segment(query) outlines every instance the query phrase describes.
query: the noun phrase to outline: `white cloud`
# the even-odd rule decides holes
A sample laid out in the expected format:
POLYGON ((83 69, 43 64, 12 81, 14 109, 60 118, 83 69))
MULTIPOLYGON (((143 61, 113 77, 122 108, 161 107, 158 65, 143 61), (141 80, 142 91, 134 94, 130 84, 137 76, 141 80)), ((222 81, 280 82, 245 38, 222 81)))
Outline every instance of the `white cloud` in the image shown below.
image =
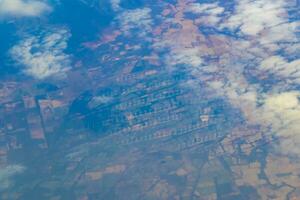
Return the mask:
POLYGON ((240 28, 242 33, 248 35, 256 35, 268 27, 272 27, 280 24, 286 21, 283 16, 285 13, 284 4, 286 3, 282 0, 240 0, 236 1, 237 5, 234 15, 230 16, 227 22, 226 26, 232 29, 236 29, 240 28))
POLYGON ((70 35, 68 31, 64 30, 56 30, 52 32, 38 36, 32 36, 25 39, 11 49, 11 55, 20 65, 24 66, 23 72, 28 75, 32 76, 37 79, 43 79, 54 75, 61 76, 70 69, 70 59, 68 55, 63 52, 67 47, 67 41, 70 35))
MULTIPOLYGON (((300 62, 296 60, 288 62, 287 60, 280 56, 272 56, 268 57, 262 54, 260 55, 265 57, 262 62, 259 62, 248 58, 247 53, 247 49, 240 49, 241 55, 235 53, 231 55, 231 60, 225 57, 222 61, 223 65, 219 67, 220 71, 223 67, 224 73, 221 79, 208 83, 208 84, 213 91, 220 96, 225 97, 231 104, 233 106, 241 110, 245 118, 249 124, 261 125, 261 131, 269 135, 272 134, 280 138, 280 143, 277 149, 278 152, 285 154, 290 154, 297 155, 300 151, 300 104, 299 100, 300 96, 300 91, 289 91, 289 84, 281 86, 279 90, 275 89, 268 92, 262 92, 260 85, 258 84, 249 83, 245 75, 245 69, 248 64, 252 64, 259 63, 259 70, 260 70, 277 75, 281 79, 288 80, 295 84, 299 84, 300 76, 298 70, 300 62)), ((276 89, 276 83, 272 86, 276 89)))
POLYGON ((186 9, 186 12, 190 12, 196 14, 202 14, 215 15, 219 15, 223 13, 224 12, 224 8, 218 6, 218 4, 214 3, 210 4, 204 3, 205 4, 195 3, 190 3, 186 9))
POLYGON ((30 17, 39 16, 44 13, 47 12, 51 11, 51 7, 47 4, 44 2, 36 0, 26 0, 28 1, 22 0, 0 0, 0 16, 4 16, 4 17, 8 16, 21 17, 30 17))
POLYGON ((259 118, 257 119, 266 123, 270 126, 272 130, 277 136, 281 137, 281 149, 284 150, 284 153, 291 153, 297 155, 300 151, 300 105, 299 101, 300 93, 299 91, 291 91, 287 92, 267 95, 264 100, 264 104, 260 109, 258 113, 259 118))
POLYGON ((204 3, 205 4, 197 3, 190 3, 185 10, 186 13, 192 13, 198 15, 199 15, 199 20, 196 21, 201 21, 201 23, 209 25, 215 25, 221 21, 221 19, 220 15, 224 13, 224 8, 219 6, 217 3, 210 3, 212 4, 204 3))
MULTIPOLYGON (((224 65, 221 66, 226 67, 223 79, 218 80, 208 83, 208 84, 215 93, 227 99, 233 106, 241 110, 248 123, 261 125, 261 131, 268 134, 268 135, 273 134, 280 139, 279 148, 276 149, 279 153, 297 155, 300 151, 300 104, 299 100, 300 96, 300 91, 289 91, 289 85, 292 81, 295 84, 300 84, 299 80, 300 76, 298 69, 300 64, 299 60, 289 61, 280 56, 265 57, 259 66, 259 70, 274 74, 278 76, 282 79, 289 80, 289 84, 282 86, 279 90, 275 89, 268 92, 262 92, 260 85, 258 84, 249 83, 244 74, 244 69, 248 63, 255 65, 256 61, 250 60, 247 59, 247 51, 240 49, 241 53, 244 57, 237 54, 231 55, 233 59, 237 59, 237 63, 226 59, 222 61, 224 65)), ((276 88, 276 83, 272 86, 276 88)))
POLYGON ((12 177, 16 175, 22 173, 25 169, 26 168, 20 165, 9 165, 0 169, 0 191, 8 188, 13 184, 12 177))
POLYGON ((118 11, 122 8, 120 6, 121 0, 112 0, 110 1, 112 9, 115 11, 118 11))
POLYGON ((200 56, 199 51, 199 50, 195 48, 192 48, 188 49, 182 49, 178 51, 172 51, 170 55, 167 57, 167 61, 169 65, 174 65, 172 66, 179 64, 184 64, 189 66, 196 67, 200 66, 203 62, 200 56))
POLYGON ((287 60, 280 56, 272 56, 268 58, 267 58, 261 62, 259 69, 264 70, 276 75, 277 75, 281 78, 284 78, 289 79, 290 82, 294 81, 292 82, 299 84, 300 84, 300 59, 294 60, 289 62, 287 60))
POLYGON ((232 105, 238 108, 243 112, 244 116, 250 124, 258 124, 262 127, 261 131, 267 133, 271 133, 280 138, 280 146, 277 150, 284 154, 298 154, 300 151, 300 105, 299 101, 300 91, 290 91, 291 84, 300 85, 300 59, 287 59, 282 55, 278 55, 278 51, 284 51, 288 54, 298 54, 300 40, 297 36, 297 30, 299 26, 299 21, 290 21, 288 12, 287 1, 279 0, 238 0, 234 12, 221 27, 226 27, 232 30, 238 30, 240 34, 246 36, 242 39, 232 39, 230 43, 228 54, 226 53, 219 56, 220 61, 218 67, 224 72, 221 79, 208 83, 212 90, 222 97, 226 97, 232 105), (271 89, 265 93, 259 83, 251 83, 245 75, 252 72, 247 72, 251 67, 266 77, 270 74, 280 79, 286 81, 282 84, 278 83, 273 83, 271 89))
POLYGON ((236 2, 237 6, 236 7, 233 15, 230 16, 226 22, 221 25, 221 29, 226 27, 234 31, 238 31, 240 34, 253 37, 256 37, 256 42, 260 43, 264 48, 268 48, 269 50, 274 51, 278 50, 283 47, 278 45, 278 42, 285 42, 288 46, 292 43, 296 43, 297 39, 296 33, 299 26, 300 25, 298 21, 290 22, 288 11, 290 2, 281 0, 240 0, 236 2))
POLYGON ((143 36, 151 30, 153 22, 151 16, 151 9, 149 8, 144 8, 142 9, 126 10, 118 16, 118 18, 120 25, 121 30, 127 35, 128 33, 129 35, 131 31, 136 29, 138 31, 138 35, 143 36))
POLYGON ((299 25, 299 20, 290 20, 288 2, 283 0, 237 0, 232 14, 215 4, 207 4, 183 2, 177 6, 173 16, 164 17, 164 24, 180 24, 174 28, 169 28, 154 40, 153 48, 159 53, 162 49, 167 51, 165 64, 172 67, 178 64, 184 64, 195 82, 206 85, 213 95, 224 98, 234 107, 241 111, 248 124, 259 125, 261 134, 273 134, 280 139, 280 147, 276 149, 284 154, 295 153, 300 153, 300 105, 299 100, 300 92, 291 90, 300 84, 300 63, 299 56, 300 42, 297 32, 299 25), (207 35, 201 32, 201 26, 209 24, 219 31, 225 28, 238 32, 241 37, 229 37, 215 33, 207 35), (265 84, 270 77, 275 77, 283 81, 277 83, 273 81, 271 86, 266 89, 265 84), (185 13, 197 14, 193 19, 185 18, 185 13), (278 52, 284 52, 281 56, 278 52))

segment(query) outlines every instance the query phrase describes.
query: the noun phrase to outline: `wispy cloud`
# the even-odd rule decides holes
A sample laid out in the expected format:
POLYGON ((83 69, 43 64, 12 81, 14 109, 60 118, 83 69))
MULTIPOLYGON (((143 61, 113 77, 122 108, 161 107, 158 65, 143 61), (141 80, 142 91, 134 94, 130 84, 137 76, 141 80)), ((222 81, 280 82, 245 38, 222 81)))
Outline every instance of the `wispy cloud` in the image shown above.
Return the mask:
POLYGON ((49 5, 42 1, 34 0, 0 0, 0 17, 33 17, 42 15, 43 13, 51 11, 52 8, 49 5))
POLYGON ((224 8, 220 6, 216 3, 192 3, 188 5, 185 11, 187 13, 192 13, 196 15, 199 15, 198 21, 199 21, 203 24, 211 25, 215 25, 221 21, 221 14, 225 13, 224 12, 224 8))
POLYGON ((267 0, 243 0, 236 1, 237 5, 234 12, 221 27, 226 27, 232 30, 238 31, 239 34, 245 36, 244 39, 236 39, 230 49, 230 57, 221 56, 223 66, 229 69, 225 70, 226 81, 212 84, 215 90, 220 92, 224 96, 235 106, 242 110, 249 123, 258 124, 264 127, 269 131, 281 139, 279 151, 285 154, 296 154, 300 152, 299 146, 300 142, 299 131, 300 115, 299 92, 291 89, 295 85, 300 85, 300 75, 299 70, 300 60, 293 58, 286 58, 277 52, 289 49, 289 54, 296 55, 300 40, 297 35, 297 29, 299 25, 299 21, 289 19, 288 5, 286 1, 280 0, 273 1, 267 0), (254 83, 249 81, 245 75, 245 70, 250 66, 262 74, 269 75, 285 82, 283 84, 277 83, 273 83, 270 89, 264 92, 260 84, 265 81, 254 83))
POLYGON ((191 12, 195 14, 199 14, 203 15, 207 14, 214 15, 218 15, 223 13, 224 12, 224 8, 220 7, 217 3, 192 3, 188 5, 186 9, 187 12, 191 12))
POLYGON ((215 3, 207 4, 182 2, 178 4, 173 19, 165 18, 165 23, 179 24, 176 28, 168 30, 157 40, 153 46, 158 52, 164 49, 167 53, 165 61, 167 66, 175 66, 179 64, 184 64, 195 79, 209 87, 205 89, 211 90, 216 96, 224 98, 243 113, 243 117, 251 124, 260 125, 262 133, 273 134, 281 139, 279 151, 284 154, 299 153, 300 136, 300 105, 299 101, 300 93, 294 89, 300 86, 300 62, 299 58, 300 40, 297 32, 299 27, 299 20, 291 20, 289 14, 289 6, 285 0, 237 0, 233 11, 226 10, 215 3), (215 29, 221 31, 225 29, 237 33, 240 37, 231 37, 215 32, 209 35, 204 35, 201 31, 201 27, 209 25, 215 29), (273 83, 268 90, 264 90, 263 84, 266 77, 275 77, 282 81, 273 83), (265 76, 259 77, 254 81, 249 77, 253 74, 247 70, 253 70, 265 76), (186 18, 185 13, 194 13, 193 18, 186 18), (213 20, 208 20, 211 16, 213 20))
POLYGON ((233 14, 222 24, 221 28, 228 28, 234 31, 238 31, 238 33, 245 36, 256 37, 257 42, 258 42, 266 48, 273 50, 278 50, 283 47, 278 46, 278 42, 284 42, 289 43, 296 42, 297 38, 296 33, 299 26, 300 25, 298 21, 290 21, 289 16, 288 10, 291 3, 287 1, 281 0, 240 0, 236 2, 237 6, 233 14))
POLYGON ((186 65, 194 67, 199 67, 203 62, 201 56, 200 58, 199 50, 195 49, 196 48, 192 48, 190 49, 184 49, 177 51, 172 51, 166 59, 167 63, 174 66, 180 64, 186 65))
POLYGON ((271 56, 262 61, 259 67, 260 70, 266 71, 272 74, 279 76, 279 78, 287 80, 288 78, 290 83, 295 83, 300 84, 300 59, 292 60, 293 61, 288 61, 284 58, 280 56, 271 56))
POLYGON ((118 20, 120 24, 120 29, 125 33, 123 34, 127 35, 133 32, 131 31, 135 31, 137 32, 139 36, 143 36, 149 32, 151 31, 151 26, 152 28, 153 22, 151 16, 151 9, 149 8, 142 8, 144 9, 125 10, 118 16, 118 20))
POLYGON ((111 6, 114 11, 119 11, 121 9, 120 4, 121 0, 110 0, 111 6))
POLYGON ((7 189, 13 185, 13 177, 18 174, 22 173, 25 169, 26 168, 21 165, 9 165, 0 169, 0 183, 1 181, 0 187, 0 191, 6 189, 7 189))
POLYGON ((239 0, 241 1, 236 1, 237 5, 234 14, 230 16, 226 24, 226 26, 232 29, 240 29, 241 34, 252 35, 257 35, 266 28, 275 26, 285 22, 286 20, 281 16, 285 13, 284 4, 284 0, 277 0, 273 1, 269 0, 255 0, 257 1, 249 0, 239 0))
POLYGON ((37 36, 31 36, 26 38, 12 48, 10 52, 13 59, 20 65, 24 67, 23 71, 24 73, 37 79, 43 79, 52 76, 63 76, 70 68, 70 56, 63 52, 67 47, 67 41, 70 36, 70 34, 67 30, 61 29, 59 30, 55 30, 49 33, 44 34, 37 36))

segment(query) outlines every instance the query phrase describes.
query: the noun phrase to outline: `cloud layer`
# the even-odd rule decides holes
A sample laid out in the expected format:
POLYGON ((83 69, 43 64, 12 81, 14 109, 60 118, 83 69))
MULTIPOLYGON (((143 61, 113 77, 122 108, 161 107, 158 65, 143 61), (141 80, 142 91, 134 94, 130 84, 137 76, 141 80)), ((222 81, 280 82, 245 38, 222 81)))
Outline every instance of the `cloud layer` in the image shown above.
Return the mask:
POLYGON ((294 86, 300 84, 299 79, 300 78, 299 69, 300 60, 290 55, 296 55, 300 40, 297 36, 297 30, 299 26, 299 21, 293 21, 289 19, 288 6, 287 2, 282 0, 271 1, 269 0, 242 0, 237 2, 237 7, 231 16, 222 24, 217 28, 222 28, 226 27, 246 37, 232 41, 230 48, 230 56, 221 55, 222 67, 226 69, 225 72, 226 81, 219 81, 219 84, 214 83, 214 88, 227 98, 235 106, 242 110, 249 123, 257 124, 261 125, 281 139, 279 151, 284 154, 296 154, 300 152, 300 117, 299 91, 293 90, 294 86), (245 71, 251 68, 266 77, 276 78, 282 82, 273 82, 268 92, 263 90, 262 85, 268 79, 264 78, 257 82, 252 82, 245 75, 245 71), (284 51, 289 48, 289 55, 294 59, 286 58, 278 52, 284 51))
POLYGON ((234 10, 228 10, 220 4, 192 3, 181 1, 177 5, 174 17, 165 19, 165 24, 171 23, 179 28, 167 30, 153 46, 159 52, 163 49, 167 49, 165 64, 171 67, 184 65, 195 79, 207 86, 216 96, 227 99, 232 105, 242 111, 249 124, 260 125, 262 133, 273 134, 281 139, 278 150, 285 154, 295 154, 300 152, 300 105, 299 101, 300 93, 297 89, 300 85, 300 61, 299 57, 300 39, 298 35, 299 25, 299 20, 291 19, 289 15, 289 2, 282 0, 236 0, 234 10), (203 27, 212 27, 213 34, 202 34, 203 27), (271 84, 266 91, 263 85, 270 80, 271 84), (186 17, 186 13, 193 13, 192 19, 186 17), (256 72, 255 80, 251 80, 252 72, 256 72), (229 32, 233 37, 219 33, 229 32))
POLYGON ((50 33, 43 34, 39 36, 33 36, 26 38, 11 49, 10 53, 14 60, 16 60, 23 68, 24 66, 23 72, 27 75, 31 76, 37 79, 43 79, 52 76, 63 76, 70 68, 70 56, 63 52, 67 47, 67 41, 70 36, 69 32, 63 29, 61 30, 56 30, 50 33))
POLYGON ((47 4, 41 1, 33 0, 23 1, 25 0, 0 0, 0 16, 5 17, 13 16, 14 17, 33 17, 42 15, 43 13, 51 11, 51 7, 47 4))

